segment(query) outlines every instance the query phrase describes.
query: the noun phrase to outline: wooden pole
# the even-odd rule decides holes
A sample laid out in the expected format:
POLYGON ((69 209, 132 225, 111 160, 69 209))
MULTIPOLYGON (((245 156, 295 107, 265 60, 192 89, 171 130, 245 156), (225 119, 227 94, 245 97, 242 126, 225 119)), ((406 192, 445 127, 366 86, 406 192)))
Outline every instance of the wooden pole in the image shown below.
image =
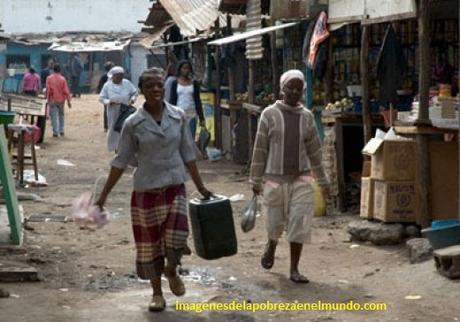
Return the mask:
MULTIPOLYGON (((248 96, 248 101, 251 105, 255 103, 255 87, 254 89, 255 81, 255 61, 253 60, 249 60, 249 69, 248 96)), ((248 134, 249 156, 249 160, 248 164, 250 165, 252 159, 253 147, 254 142, 253 137, 252 116, 250 112, 248 111, 248 134)))
POLYGON ((216 48, 214 60, 215 60, 216 71, 215 90, 215 111, 214 115, 215 121, 215 125, 216 147, 222 150, 222 113, 220 105, 221 97, 221 78, 220 55, 220 48, 218 45, 216 48))
POLYGON ((271 54, 272 72, 272 81, 273 95, 274 93, 276 99, 279 99, 280 94, 279 81, 280 76, 279 73, 279 65, 277 52, 276 41, 276 32, 272 32, 270 35, 271 54))
POLYGON ((369 81, 369 31, 368 26, 363 26, 362 33, 361 43, 360 62, 361 86, 362 86, 362 113, 364 137, 364 145, 371 139, 372 135, 372 124, 370 104, 369 81))
MULTIPOLYGON (((227 70, 228 74, 229 95, 229 97, 230 101, 234 101, 236 98, 235 81, 235 77, 234 68, 231 67, 233 66, 228 66, 227 70)), ((232 18, 228 13, 227 18, 227 34, 228 36, 232 35, 232 27, 231 29, 232 23, 232 18)), ((230 125, 233 127, 233 124, 230 125)))
MULTIPOLYGON (((418 0, 418 23, 419 51, 420 55, 419 60, 419 110, 418 119, 416 122, 417 126, 429 126, 431 123, 429 119, 429 91, 431 76, 430 43, 429 1, 430 0, 418 0)), ((429 227, 431 223, 430 196, 429 192, 430 186, 430 164, 429 159, 428 136, 419 134, 416 139, 417 143, 418 153, 420 157, 420 162, 419 167, 420 171, 419 176, 419 184, 420 208, 418 221, 422 227, 429 227)))

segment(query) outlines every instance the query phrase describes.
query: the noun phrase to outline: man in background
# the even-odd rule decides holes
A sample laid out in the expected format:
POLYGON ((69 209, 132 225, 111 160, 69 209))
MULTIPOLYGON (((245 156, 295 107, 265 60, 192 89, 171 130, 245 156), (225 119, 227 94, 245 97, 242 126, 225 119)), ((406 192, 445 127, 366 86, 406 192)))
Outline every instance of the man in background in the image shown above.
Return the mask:
POLYGON ((48 104, 50 108, 51 121, 53 130, 53 137, 64 136, 64 105, 67 100, 68 107, 71 108, 71 101, 70 94, 67 82, 65 78, 61 74, 61 69, 59 65, 55 64, 53 68, 53 74, 48 77, 46 83, 46 96, 48 104))
POLYGON ((83 70, 83 64, 79 54, 75 53, 73 56, 71 63, 70 69, 71 75, 72 97, 81 97, 80 78, 81 74, 83 70))
MULTIPOLYGON (((109 79, 109 71, 114 67, 114 63, 110 61, 107 61, 104 66, 105 73, 104 74, 100 79, 98 84, 97 89, 98 94, 100 94, 104 85, 109 79)), ((107 111, 107 106, 108 105, 104 104, 103 121, 104 131, 107 132, 108 130, 107 111)))

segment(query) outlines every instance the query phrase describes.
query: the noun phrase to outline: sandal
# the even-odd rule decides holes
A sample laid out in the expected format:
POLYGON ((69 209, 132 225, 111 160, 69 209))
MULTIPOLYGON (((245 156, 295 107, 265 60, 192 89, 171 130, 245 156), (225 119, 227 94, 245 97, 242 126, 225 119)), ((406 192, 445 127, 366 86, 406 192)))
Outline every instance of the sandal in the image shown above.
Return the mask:
POLYGON ((272 268, 274 264, 275 258, 274 259, 275 254, 275 250, 272 251, 274 252, 270 252, 271 246, 270 248, 270 243, 267 243, 265 247, 265 250, 263 255, 261 259, 261 265, 263 268, 268 270, 272 268))
POLYGON ((184 283, 183 282, 180 277, 176 275, 177 276, 171 277, 167 277, 169 284, 170 289, 173 294, 177 296, 183 296, 185 293, 186 292, 184 283))
POLYGON ((165 310, 166 306, 166 302, 163 296, 161 295, 154 295, 150 304, 149 305, 149 311, 154 312, 159 312, 165 310))
POLYGON ((310 282, 309 281, 308 278, 298 272, 291 272, 290 275, 290 280, 294 282, 295 283, 301 283, 305 284, 310 282))

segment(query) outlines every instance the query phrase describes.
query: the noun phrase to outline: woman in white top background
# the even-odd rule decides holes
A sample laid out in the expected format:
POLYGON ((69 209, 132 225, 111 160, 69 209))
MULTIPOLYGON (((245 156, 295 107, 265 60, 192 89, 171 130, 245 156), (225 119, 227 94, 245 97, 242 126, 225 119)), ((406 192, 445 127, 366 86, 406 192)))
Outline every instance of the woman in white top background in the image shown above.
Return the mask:
POLYGON ((113 129, 120 113, 120 108, 122 104, 127 105, 133 105, 137 99, 138 95, 138 92, 135 86, 128 80, 124 78, 124 68, 115 65, 109 72, 109 80, 104 85, 100 94, 100 102, 107 106, 108 136, 108 148, 109 152, 115 152, 118 146, 120 135, 121 134, 113 129))
POLYGON ((171 83, 171 92, 168 102, 184 110, 188 119, 193 138, 195 138, 197 125, 196 124, 196 117, 199 117, 201 127, 205 127, 205 121, 202 104, 200 96, 200 83, 193 79, 193 71, 191 63, 187 60, 179 62, 177 69, 178 75, 176 80, 171 83))

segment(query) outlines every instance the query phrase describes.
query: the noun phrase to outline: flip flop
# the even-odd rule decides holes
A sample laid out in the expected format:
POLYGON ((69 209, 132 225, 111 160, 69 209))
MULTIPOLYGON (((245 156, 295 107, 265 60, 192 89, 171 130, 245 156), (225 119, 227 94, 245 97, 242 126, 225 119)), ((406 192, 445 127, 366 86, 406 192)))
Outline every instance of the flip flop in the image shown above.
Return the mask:
POLYGON ((159 312, 165 310, 166 306, 166 302, 163 296, 159 295, 154 295, 150 304, 149 305, 149 311, 154 312, 159 312))
POLYGON ((261 265, 263 268, 268 270, 272 268, 274 264, 275 259, 274 256, 276 254, 270 254, 269 250, 269 246, 268 243, 265 247, 265 250, 263 255, 261 259, 261 265))
POLYGON ((180 277, 176 275, 177 276, 171 277, 167 277, 169 284, 170 289, 173 294, 177 296, 183 296, 185 293, 186 292, 184 283, 183 282, 180 277))
POLYGON ((290 274, 290 280, 294 282, 295 283, 301 283, 305 284, 310 282, 309 281, 308 278, 301 274, 297 272, 290 274))

